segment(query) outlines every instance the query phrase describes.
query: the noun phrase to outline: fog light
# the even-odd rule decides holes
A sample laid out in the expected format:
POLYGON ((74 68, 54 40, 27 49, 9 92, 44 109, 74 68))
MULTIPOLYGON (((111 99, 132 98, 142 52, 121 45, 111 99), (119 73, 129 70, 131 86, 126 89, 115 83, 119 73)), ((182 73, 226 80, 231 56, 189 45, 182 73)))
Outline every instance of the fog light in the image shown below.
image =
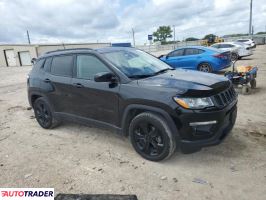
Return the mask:
POLYGON ((207 125, 216 124, 217 122, 215 119, 214 121, 210 121, 200 122, 192 122, 188 124, 191 126, 196 126, 207 125))

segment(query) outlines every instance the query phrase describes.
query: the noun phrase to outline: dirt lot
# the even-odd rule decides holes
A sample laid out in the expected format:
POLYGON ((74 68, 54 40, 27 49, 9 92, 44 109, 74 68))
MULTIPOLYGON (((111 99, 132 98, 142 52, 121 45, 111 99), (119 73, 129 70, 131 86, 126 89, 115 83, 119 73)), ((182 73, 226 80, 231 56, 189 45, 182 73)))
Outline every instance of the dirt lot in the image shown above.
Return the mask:
POLYGON ((153 199, 242 199, 266 200, 266 46, 258 46, 253 55, 249 58, 241 60, 238 64, 245 64, 259 65, 259 72, 257 80, 258 87, 252 94, 247 96, 239 95, 238 114, 237 122, 230 136, 220 145, 204 149, 197 153, 186 155, 177 152, 169 160, 158 163, 146 161, 136 154, 127 139, 113 133, 99 129, 73 124, 64 124, 53 130, 44 130, 37 123, 33 116, 33 110, 27 110, 28 106, 26 88, 26 76, 31 67, 0 68, 0 187, 54 187, 57 193, 109 193, 136 194, 140 200, 153 199))

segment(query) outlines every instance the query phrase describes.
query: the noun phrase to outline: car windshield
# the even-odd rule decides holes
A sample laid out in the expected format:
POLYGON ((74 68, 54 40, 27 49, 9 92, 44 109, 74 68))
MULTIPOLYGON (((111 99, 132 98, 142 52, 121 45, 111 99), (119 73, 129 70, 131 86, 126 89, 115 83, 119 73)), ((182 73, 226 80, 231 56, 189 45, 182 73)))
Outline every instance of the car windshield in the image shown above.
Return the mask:
POLYGON ((169 65, 151 55, 140 50, 135 49, 131 49, 129 50, 120 50, 108 52, 103 53, 104 56, 113 64, 126 75, 130 78, 143 78, 156 75, 172 69, 169 65))

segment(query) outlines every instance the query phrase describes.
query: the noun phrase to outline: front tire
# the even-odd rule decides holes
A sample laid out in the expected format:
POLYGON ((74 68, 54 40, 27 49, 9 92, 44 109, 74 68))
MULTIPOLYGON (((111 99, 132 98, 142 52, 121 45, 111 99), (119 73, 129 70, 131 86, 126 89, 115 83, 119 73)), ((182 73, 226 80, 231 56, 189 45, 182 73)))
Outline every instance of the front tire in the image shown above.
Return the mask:
POLYGON ((210 64, 208 63, 202 63, 198 66, 198 70, 204 72, 211 73, 212 72, 212 68, 210 64))
POLYGON ((144 112, 136 116, 131 122, 129 128, 129 135, 131 143, 135 150, 139 154, 144 158, 151 161, 160 161, 169 158, 174 152, 176 148, 176 142, 172 133, 166 121, 160 116, 156 114, 148 112, 144 112))
POLYGON ((42 128, 49 129, 53 128, 58 125, 58 120, 56 120, 54 116, 51 108, 49 104, 45 99, 46 98, 40 97, 42 98, 39 98, 35 101, 33 106, 35 117, 37 121, 42 128))
POLYGON ((239 56, 237 53, 232 53, 231 55, 231 59, 232 61, 236 61, 242 58, 240 57, 239 56))

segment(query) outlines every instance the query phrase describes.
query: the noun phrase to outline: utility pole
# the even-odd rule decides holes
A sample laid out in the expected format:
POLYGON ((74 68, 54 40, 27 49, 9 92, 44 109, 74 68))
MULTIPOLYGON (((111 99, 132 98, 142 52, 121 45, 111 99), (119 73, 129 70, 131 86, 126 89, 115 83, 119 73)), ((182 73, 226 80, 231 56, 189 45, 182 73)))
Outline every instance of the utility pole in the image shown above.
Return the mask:
POLYGON ((176 39, 175 34, 175 25, 173 25, 174 33, 174 43, 176 39))
POLYGON ((252 36, 254 33, 254 26, 252 24, 252 36))
POLYGON ((252 6, 253 0, 250 0, 250 13, 249 26, 249 36, 253 35, 252 34, 252 6))
POLYGON ((31 44, 29 33, 28 29, 27 32, 28 44, 31 44))
POLYGON ((133 43, 134 48, 135 46, 135 33, 133 27, 132 29, 132 33, 133 43))

